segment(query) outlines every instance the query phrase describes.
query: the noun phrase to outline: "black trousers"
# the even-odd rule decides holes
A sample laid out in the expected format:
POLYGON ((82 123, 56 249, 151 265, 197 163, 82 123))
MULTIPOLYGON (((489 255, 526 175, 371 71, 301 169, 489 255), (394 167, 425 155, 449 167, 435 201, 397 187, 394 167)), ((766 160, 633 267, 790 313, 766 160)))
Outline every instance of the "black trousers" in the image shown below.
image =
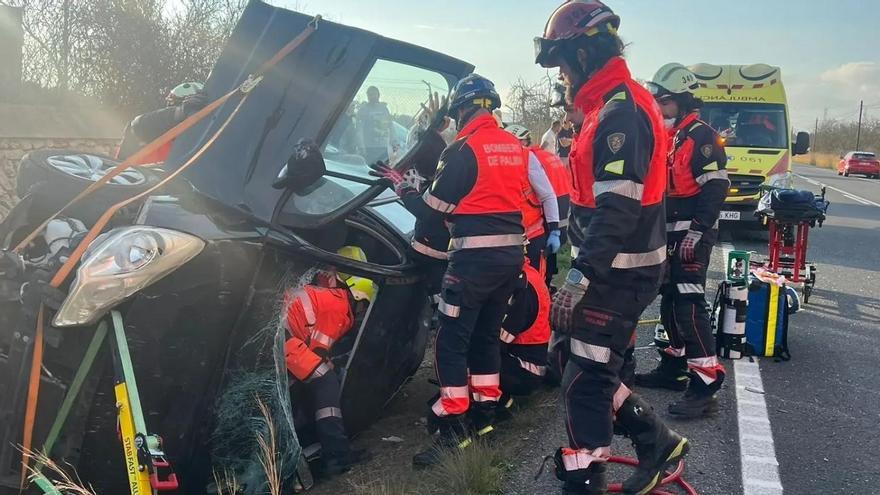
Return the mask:
MULTIPOLYGON (((661 288, 661 321, 670 339, 670 346, 662 351, 674 357, 687 357, 690 366, 698 371, 703 367, 712 368, 716 350, 714 335, 712 331, 708 306, 705 297, 705 288, 712 247, 717 238, 717 231, 713 230, 706 233, 695 249, 695 260, 690 263, 683 263, 677 253, 669 257, 669 276, 661 288)), ((669 233, 669 248, 672 253, 684 236, 684 232, 669 233)))
POLYGON ((479 259, 469 259, 463 262, 451 261, 444 276, 441 290, 440 321, 435 347, 435 365, 440 388, 440 398, 432 409, 435 416, 455 416, 467 412, 471 400, 487 403, 496 403, 500 397, 500 328, 507 309, 508 301, 520 280, 522 265, 499 266, 481 264, 479 259))
POLYGON ((529 240, 526 249, 526 256, 531 266, 536 269, 541 270, 542 262, 545 256, 547 236, 547 232, 544 233, 529 240))
POLYGON ((564 396, 567 430, 571 449, 593 449, 610 446, 613 433, 613 398, 623 380, 629 381, 631 377, 623 375, 625 369, 631 370, 631 360, 632 339, 639 317, 656 296, 655 290, 640 291, 630 288, 618 288, 591 281, 584 298, 575 308, 573 331, 569 343, 569 359, 564 370, 562 388, 564 396))
POLYGON ((331 370, 322 376, 313 379, 304 384, 310 394, 314 405, 315 417, 315 428, 318 440, 321 444, 321 456, 324 462, 331 460, 347 461, 350 450, 350 443, 345 430, 340 403, 340 380, 335 371, 331 370))
POLYGON ((544 381, 547 370, 547 344, 530 344, 526 345, 512 344, 502 344, 501 351, 501 389, 504 395, 521 396, 530 395, 541 387, 544 381))

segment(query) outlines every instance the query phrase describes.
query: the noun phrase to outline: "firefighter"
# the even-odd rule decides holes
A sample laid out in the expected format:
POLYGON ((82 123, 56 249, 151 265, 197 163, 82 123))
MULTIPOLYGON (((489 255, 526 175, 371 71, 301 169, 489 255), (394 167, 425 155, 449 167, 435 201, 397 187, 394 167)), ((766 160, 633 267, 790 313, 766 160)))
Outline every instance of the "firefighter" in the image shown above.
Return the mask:
MULTIPOLYGON (((436 463, 444 448, 464 448, 471 443, 472 433, 483 434, 491 431, 495 408, 501 395, 499 333, 509 297, 513 293, 524 262, 524 232, 520 208, 528 178, 528 154, 514 137, 500 129, 491 112, 500 106, 500 98, 491 81, 473 73, 457 83, 449 99, 448 114, 458 125, 457 139, 443 151, 434 182, 420 195, 412 189, 402 193, 403 201, 418 219, 425 221, 446 221, 451 236, 448 267, 443 277, 439 307, 440 321, 435 347, 435 366, 441 393, 428 412, 428 430, 437 434, 431 447, 413 457, 414 467, 425 467, 436 463)), ((397 187, 398 179, 390 173, 385 177, 397 187)))
MULTIPOLYGON (((539 159, 535 150, 531 145, 531 140, 529 132, 525 127, 515 124, 502 124, 501 126, 516 137, 525 148, 529 149, 529 179, 524 192, 525 199, 522 204, 523 224, 527 241, 526 255, 531 265, 538 268, 544 265, 543 260, 547 253, 557 253, 561 245, 561 233, 559 229, 560 213, 554 186, 549 177, 549 172, 544 162, 539 159)), ((535 147, 544 154, 555 156, 539 147, 535 147)))
POLYGON ((566 2, 552 13, 541 38, 536 39, 536 62, 545 68, 558 67, 568 100, 586 116, 570 159, 575 203, 572 216, 582 234, 577 255, 563 285, 553 296, 551 322, 557 332, 568 332, 570 356, 562 378, 569 446, 556 451, 557 474, 564 484, 566 494, 606 494, 606 463, 615 426, 633 440, 639 463, 634 473, 623 483, 623 493, 646 494, 657 485, 666 466, 679 460, 689 449, 688 441, 665 425, 644 400, 621 383, 621 371, 640 314, 655 297, 666 258, 664 203, 667 146, 662 117, 650 93, 633 79, 622 56, 623 44, 617 35, 620 19, 609 7, 597 1, 566 2))
POLYGON ((536 268, 527 263, 524 267, 518 286, 511 299, 500 331, 501 349, 501 387, 503 394, 498 409, 498 420, 509 418, 515 397, 529 396, 540 387, 544 382, 547 371, 547 347, 550 337, 550 293, 544 281, 541 268, 536 268))
POLYGON ((545 280, 546 286, 551 287, 552 276, 558 273, 557 264, 557 256, 559 249, 567 240, 567 232, 571 187, 571 176, 568 168, 558 155, 533 145, 529 129, 519 124, 506 124, 505 129, 519 139, 522 144, 528 148, 531 153, 530 158, 530 165, 536 161, 541 165, 552 187, 556 201, 559 221, 556 225, 557 229, 553 229, 553 224, 547 218, 547 229, 549 233, 546 244, 548 248, 544 250, 545 260, 539 263, 532 259, 530 254, 530 261, 536 268, 544 263, 545 280))
MULTIPOLYGON (((166 97, 166 107, 139 115, 128 124, 123 134, 123 139, 119 146, 116 158, 124 160, 205 106, 207 102, 203 84, 198 82, 186 82, 179 85, 170 90, 166 97)), ((171 150, 173 144, 172 140, 148 156, 140 160, 138 164, 164 162, 171 150)))
MULTIPOLYGON (((331 360, 331 352, 334 345, 348 333, 363 316, 376 294, 376 285, 370 279, 339 273, 336 278, 330 277, 327 286, 307 285, 299 289, 287 291, 285 295, 285 310, 282 314, 283 322, 289 333, 289 338, 285 344, 285 354, 288 371, 305 386, 314 404, 315 430, 321 446, 320 474, 325 477, 341 474, 361 459, 363 452, 353 451, 345 431, 340 403, 340 382, 331 360), (337 280, 341 286, 336 288, 337 280)), ((337 252, 343 256, 360 261, 367 261, 364 252, 356 246, 345 246, 337 252)))
POLYGON ((669 278, 662 286, 661 320, 670 341, 659 342, 661 360, 660 365, 649 373, 637 375, 636 385, 652 388, 665 388, 678 391, 687 390, 682 400, 670 404, 669 413, 687 418, 696 418, 718 411, 716 394, 724 380, 724 368, 716 356, 716 350, 705 293, 706 276, 712 249, 718 238, 718 219, 729 185, 726 168, 726 154, 720 138, 712 128, 697 117, 702 101, 693 95, 699 85, 695 76, 681 64, 671 63, 661 68, 647 86, 656 99, 665 118, 673 120, 669 131, 670 147, 666 211, 666 224, 669 259, 669 278))

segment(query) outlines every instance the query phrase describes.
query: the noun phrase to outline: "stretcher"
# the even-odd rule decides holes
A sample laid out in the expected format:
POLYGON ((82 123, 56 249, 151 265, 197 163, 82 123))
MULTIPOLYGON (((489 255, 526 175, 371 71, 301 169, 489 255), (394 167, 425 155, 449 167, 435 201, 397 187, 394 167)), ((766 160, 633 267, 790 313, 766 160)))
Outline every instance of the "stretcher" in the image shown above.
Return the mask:
POLYGON ((825 199, 825 186, 819 196, 809 191, 800 191, 765 186, 761 188, 765 193, 760 202, 756 215, 766 224, 769 234, 767 259, 752 261, 753 266, 762 267, 771 272, 785 277, 787 284, 801 290, 803 294, 803 302, 807 303, 815 286, 817 269, 815 265, 807 261, 807 251, 810 228, 821 227, 826 218, 827 210, 830 203, 825 199))

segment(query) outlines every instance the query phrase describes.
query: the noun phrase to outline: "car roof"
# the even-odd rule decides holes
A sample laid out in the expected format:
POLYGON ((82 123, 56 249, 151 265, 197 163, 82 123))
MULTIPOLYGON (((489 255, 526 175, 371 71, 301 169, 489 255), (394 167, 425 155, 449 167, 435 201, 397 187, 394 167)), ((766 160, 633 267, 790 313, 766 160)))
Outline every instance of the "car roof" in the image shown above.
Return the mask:
MULTIPOLYGON (((234 118, 216 140, 184 174, 198 192, 219 201, 246 211, 258 219, 269 222, 284 191, 274 190, 271 185, 299 140, 304 138, 321 140, 329 131, 332 123, 345 108, 376 57, 408 63, 440 72, 452 82, 471 72, 473 66, 461 60, 418 46, 383 37, 365 30, 321 20, 317 29, 306 42, 276 65, 250 94, 234 118)), ((302 32, 313 18, 309 16, 253 0, 246 7, 205 84, 209 99, 215 99, 239 86, 266 61, 302 32)), ((234 110, 242 96, 235 95, 199 124, 178 138, 166 163, 166 168, 175 169, 196 153, 220 128, 234 110)))

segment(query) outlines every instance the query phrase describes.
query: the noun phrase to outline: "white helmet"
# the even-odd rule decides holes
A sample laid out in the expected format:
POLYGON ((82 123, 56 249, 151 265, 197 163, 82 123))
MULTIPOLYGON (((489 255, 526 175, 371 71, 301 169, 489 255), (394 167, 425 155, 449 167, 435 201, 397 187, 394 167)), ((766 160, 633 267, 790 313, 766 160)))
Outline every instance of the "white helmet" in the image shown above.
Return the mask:
POLYGON ((510 133, 515 136, 519 140, 524 141, 530 139, 530 133, 529 129, 522 125, 513 123, 509 123, 504 125, 504 130, 510 133))
POLYGON ((677 63, 670 63, 661 67, 653 77, 651 81, 647 82, 646 86, 654 97, 657 98, 674 94, 694 93, 699 87, 699 83, 695 75, 691 71, 681 64, 677 63))

